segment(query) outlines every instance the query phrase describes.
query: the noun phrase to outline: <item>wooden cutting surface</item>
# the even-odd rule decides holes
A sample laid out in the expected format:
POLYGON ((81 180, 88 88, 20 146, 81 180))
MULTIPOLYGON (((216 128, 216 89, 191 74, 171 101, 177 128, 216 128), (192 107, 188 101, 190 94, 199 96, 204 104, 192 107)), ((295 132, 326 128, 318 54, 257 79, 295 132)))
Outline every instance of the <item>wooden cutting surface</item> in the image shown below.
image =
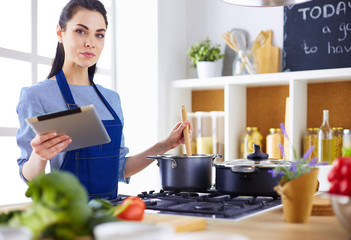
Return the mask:
POLYGON ((258 73, 274 73, 279 71, 279 62, 280 50, 277 46, 272 46, 272 37, 273 33, 272 30, 269 30, 265 32, 269 33, 268 34, 268 38, 265 43, 262 47, 256 50, 255 57, 255 61, 257 62, 258 68, 258 73))
POLYGON ((155 214, 145 214, 144 217, 143 222, 161 224, 165 224, 174 228, 174 231, 178 233, 194 231, 205 230, 207 226, 207 220, 203 218, 193 217, 179 216, 175 215, 155 214))

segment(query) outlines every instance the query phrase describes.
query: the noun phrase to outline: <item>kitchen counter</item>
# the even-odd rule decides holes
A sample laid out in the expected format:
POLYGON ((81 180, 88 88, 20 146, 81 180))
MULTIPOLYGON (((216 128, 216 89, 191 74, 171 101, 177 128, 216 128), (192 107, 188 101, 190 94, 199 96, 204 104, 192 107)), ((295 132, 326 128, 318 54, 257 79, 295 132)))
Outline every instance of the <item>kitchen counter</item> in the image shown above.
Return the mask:
POLYGON ((271 240, 277 239, 282 240, 290 240, 314 239, 323 240, 349 239, 347 232, 341 225, 336 217, 337 216, 311 216, 309 224, 297 224, 285 223, 283 213, 282 206, 273 210, 236 222, 216 220, 208 220, 208 225, 206 231, 227 232, 235 233, 245 235, 254 240, 270 239, 271 240))
MULTIPOLYGON (((224 220, 206 219, 206 228, 197 232, 232 233, 244 235, 253 240, 257 240, 268 239, 272 240, 276 239, 283 240, 298 240, 307 239, 311 240, 315 239, 322 240, 327 240, 350 239, 350 237, 346 231, 341 225, 336 217, 337 216, 311 216, 309 224, 297 224, 285 223, 283 213, 282 207, 279 207, 256 215, 248 218, 237 221, 229 220, 224 220)), ((161 214, 146 213, 144 219, 145 222, 156 222, 163 223, 168 221, 166 220, 177 219, 177 222, 187 222, 187 220, 194 219, 194 217, 187 217, 171 215, 161 214)), ((29 205, 27 204, 23 205, 0 207, 0 212, 16 209, 22 209, 29 205)), ((183 235, 188 233, 179 233, 183 235)))

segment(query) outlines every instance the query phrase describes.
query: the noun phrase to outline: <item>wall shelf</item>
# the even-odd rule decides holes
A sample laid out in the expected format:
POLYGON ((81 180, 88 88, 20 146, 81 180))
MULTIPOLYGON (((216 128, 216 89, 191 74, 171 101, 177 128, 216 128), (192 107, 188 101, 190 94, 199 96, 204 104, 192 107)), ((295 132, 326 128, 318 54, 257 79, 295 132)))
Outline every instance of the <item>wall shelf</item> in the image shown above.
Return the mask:
MULTIPOLYGON (((192 104, 191 99, 191 92, 194 90, 224 89, 225 132, 225 159, 239 158, 239 137, 246 127, 246 88, 251 87, 261 87, 285 85, 289 86, 290 109, 289 114, 290 128, 288 133, 292 144, 296 149, 299 156, 301 153, 300 141, 307 127, 307 86, 311 83, 324 83, 346 81, 351 81, 351 68, 339 68, 337 69, 330 69, 275 73, 235 76, 231 76, 201 79, 186 79, 173 81, 172 84, 170 107, 171 113, 179 113, 180 106, 185 105, 190 113, 192 104)), ((174 114, 173 119, 179 121, 179 116, 174 114)), ((292 151, 288 154, 292 156, 292 151)))

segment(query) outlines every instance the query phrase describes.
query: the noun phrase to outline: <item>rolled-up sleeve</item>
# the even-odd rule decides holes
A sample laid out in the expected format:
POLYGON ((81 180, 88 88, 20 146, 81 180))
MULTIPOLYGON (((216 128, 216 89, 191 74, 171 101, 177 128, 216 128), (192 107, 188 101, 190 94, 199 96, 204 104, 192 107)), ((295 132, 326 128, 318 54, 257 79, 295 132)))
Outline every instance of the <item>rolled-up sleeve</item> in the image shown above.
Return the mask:
POLYGON ((25 120, 27 118, 39 115, 43 113, 43 109, 40 103, 36 97, 35 94, 31 94, 28 90, 28 88, 24 88, 21 90, 19 102, 16 108, 20 125, 20 127, 16 134, 16 138, 17 144, 21 151, 21 155, 17 160, 19 167, 19 173, 23 181, 27 182, 22 173, 22 169, 25 162, 27 162, 32 152, 32 148, 30 145, 31 141, 36 135, 29 125, 25 120))
POLYGON ((130 176, 129 178, 125 178, 124 173, 126 162, 128 158, 128 157, 125 156, 129 153, 129 149, 126 147, 121 147, 120 150, 119 167, 119 181, 122 182, 127 183, 127 185, 130 181, 130 176))

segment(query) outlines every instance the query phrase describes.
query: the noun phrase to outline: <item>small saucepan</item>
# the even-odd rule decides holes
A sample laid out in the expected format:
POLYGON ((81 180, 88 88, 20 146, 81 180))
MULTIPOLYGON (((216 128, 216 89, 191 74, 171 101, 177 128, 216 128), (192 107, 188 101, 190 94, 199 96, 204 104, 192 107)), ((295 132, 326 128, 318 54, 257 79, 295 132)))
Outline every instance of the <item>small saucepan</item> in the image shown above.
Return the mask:
POLYGON ((184 155, 178 155, 164 154, 166 155, 147 156, 148 159, 154 159, 158 160, 158 164, 160 172, 162 189, 165 190, 175 191, 182 192, 180 191, 195 192, 205 191, 211 187, 212 183, 212 168, 214 159, 223 157, 221 155, 201 154, 194 154, 190 156, 184 155))
POLYGON ((258 196, 268 196, 277 197, 278 195, 273 189, 279 182, 281 178, 280 176, 273 178, 269 170, 273 169, 281 165, 282 162, 287 162, 280 160, 274 160, 268 159, 268 154, 261 153, 259 145, 254 145, 255 153, 249 154, 247 159, 238 159, 214 164, 216 169, 216 189, 221 192, 228 193, 233 195, 258 196))

